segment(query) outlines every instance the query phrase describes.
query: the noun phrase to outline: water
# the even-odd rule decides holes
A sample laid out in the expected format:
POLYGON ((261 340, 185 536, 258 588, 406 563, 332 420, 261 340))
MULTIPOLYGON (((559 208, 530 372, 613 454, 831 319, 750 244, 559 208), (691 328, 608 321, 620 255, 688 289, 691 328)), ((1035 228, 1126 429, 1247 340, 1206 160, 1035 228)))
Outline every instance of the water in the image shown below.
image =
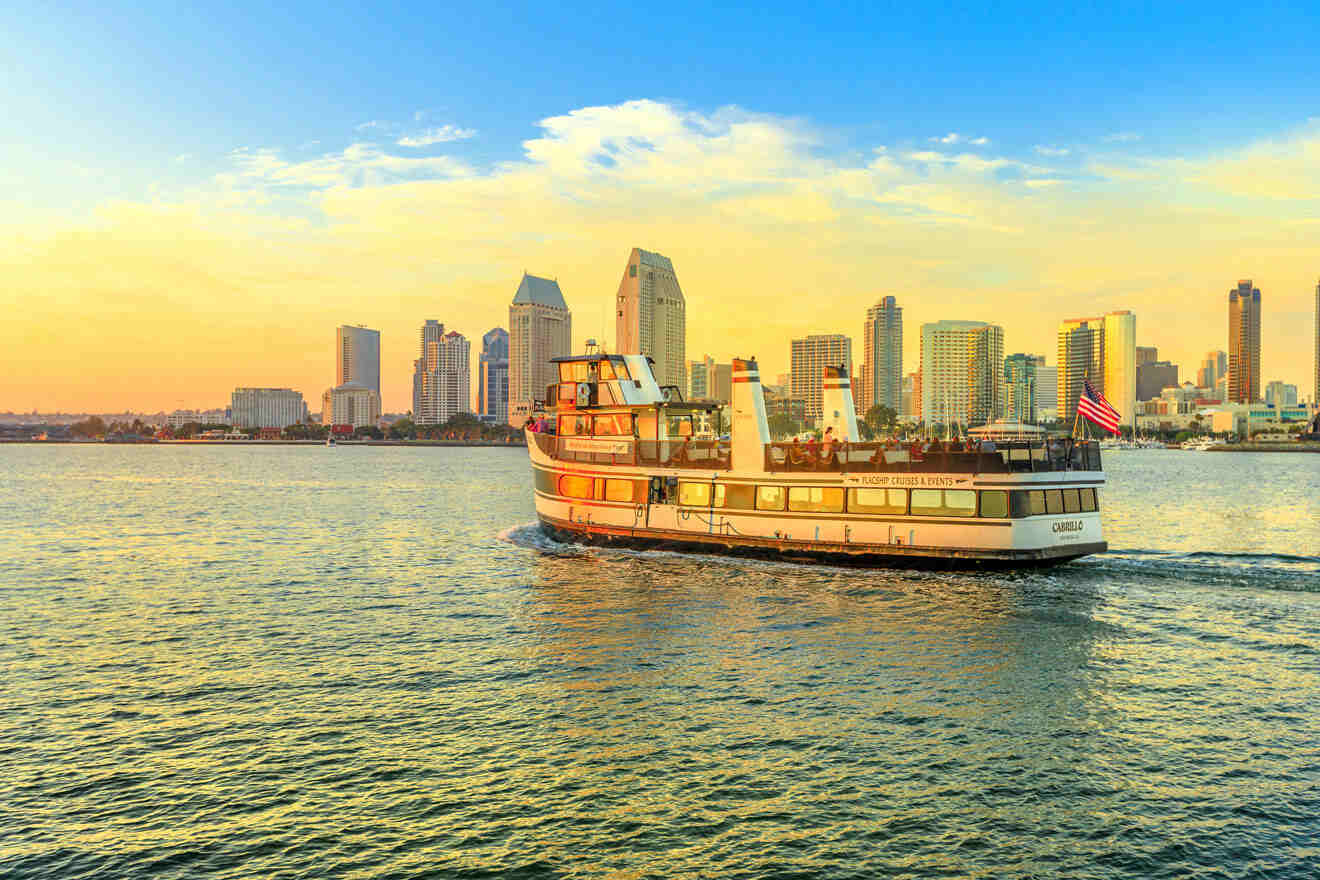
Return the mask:
POLYGON ((1113 554, 1042 572, 974 575, 871 571, 579 548, 546 541, 533 526, 524 452, 496 449, 0 446, 0 674, 0 877, 392 877, 1316 877, 1320 861, 1320 456, 1118 452, 1106 457, 1113 485, 1101 495, 1113 554))

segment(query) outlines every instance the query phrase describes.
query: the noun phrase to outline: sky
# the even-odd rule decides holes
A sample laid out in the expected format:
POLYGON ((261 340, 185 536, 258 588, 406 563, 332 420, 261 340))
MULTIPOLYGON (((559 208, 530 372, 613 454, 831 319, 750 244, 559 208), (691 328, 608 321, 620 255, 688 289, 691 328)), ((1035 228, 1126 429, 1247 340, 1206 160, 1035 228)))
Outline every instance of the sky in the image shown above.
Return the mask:
POLYGON ((1201 4, 1193 8, 1008 6, 762 4, 751 12, 688 4, 605 6, 230 4, 209 11, 149 2, 0 10, 0 305, 0 410, 137 411, 224 405, 235 385, 293 386, 314 408, 334 377, 334 327, 355 322, 381 329, 384 410, 407 411, 420 324, 432 317, 472 339, 474 364, 482 332, 507 324, 507 307, 523 271, 558 279, 574 315, 575 349, 589 336, 614 341, 612 299, 632 246, 669 255, 688 301, 688 357, 757 356, 766 376, 787 371, 791 337, 838 331, 860 339, 866 306, 893 294, 905 311, 905 372, 917 368, 920 323, 947 318, 1002 323, 1007 350, 1053 355, 1058 321, 1120 308, 1136 312, 1139 338, 1192 377, 1205 351, 1227 348, 1227 290, 1246 277, 1263 290, 1263 379, 1294 382, 1310 397, 1320 257, 1320 8, 1313 4, 1201 4))

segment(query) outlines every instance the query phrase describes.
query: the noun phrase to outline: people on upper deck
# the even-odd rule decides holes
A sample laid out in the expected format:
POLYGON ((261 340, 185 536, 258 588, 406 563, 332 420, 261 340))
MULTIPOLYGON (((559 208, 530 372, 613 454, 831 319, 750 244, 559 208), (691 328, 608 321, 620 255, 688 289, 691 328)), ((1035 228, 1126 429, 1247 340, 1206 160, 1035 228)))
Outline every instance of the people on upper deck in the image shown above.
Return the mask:
POLYGON ((538 428, 537 423, 533 417, 529 415, 524 424, 524 429, 533 432, 537 432, 538 428))

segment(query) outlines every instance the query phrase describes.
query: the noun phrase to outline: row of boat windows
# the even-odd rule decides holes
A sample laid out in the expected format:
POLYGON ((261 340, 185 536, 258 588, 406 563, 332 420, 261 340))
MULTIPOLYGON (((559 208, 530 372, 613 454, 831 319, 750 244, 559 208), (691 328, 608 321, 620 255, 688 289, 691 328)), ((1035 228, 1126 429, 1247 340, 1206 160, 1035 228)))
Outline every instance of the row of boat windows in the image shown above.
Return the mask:
MULTIPOLYGON (((1030 516, 1092 512, 1098 510, 1098 497, 1094 487, 1041 490, 1010 490, 857 488, 736 484, 678 481, 675 492, 667 491, 666 502, 686 507, 744 510, 874 514, 950 517, 1019 518, 1030 516)), ((539 490, 566 497, 640 504, 648 499, 648 481, 571 475, 558 475, 537 469, 536 474, 539 490)))

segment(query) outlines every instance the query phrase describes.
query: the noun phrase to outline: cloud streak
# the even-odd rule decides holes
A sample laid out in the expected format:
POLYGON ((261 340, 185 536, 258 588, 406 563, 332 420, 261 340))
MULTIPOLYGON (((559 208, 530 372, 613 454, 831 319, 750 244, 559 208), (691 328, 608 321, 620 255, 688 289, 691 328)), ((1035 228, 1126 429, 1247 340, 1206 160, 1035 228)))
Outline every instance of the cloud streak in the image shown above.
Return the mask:
POLYGON ((473 137, 478 133, 473 129, 462 128, 447 124, 440 127, 428 129, 422 132, 402 137, 395 142, 398 146, 417 148, 429 146, 436 144, 465 140, 473 137))

